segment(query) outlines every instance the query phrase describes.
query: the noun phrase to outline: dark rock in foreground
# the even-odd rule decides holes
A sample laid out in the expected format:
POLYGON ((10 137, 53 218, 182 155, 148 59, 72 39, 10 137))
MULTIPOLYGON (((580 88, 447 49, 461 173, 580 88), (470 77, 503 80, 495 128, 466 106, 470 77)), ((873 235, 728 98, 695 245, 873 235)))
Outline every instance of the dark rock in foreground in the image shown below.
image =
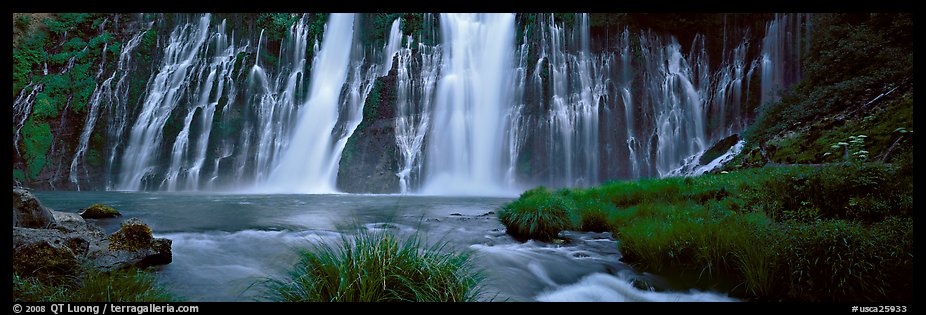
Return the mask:
POLYGON ((54 221, 53 215, 48 209, 41 205, 40 201, 36 198, 31 193, 24 189, 20 188, 13 188, 13 227, 44 228, 50 226, 54 221))
POLYGON ((127 219, 118 231, 108 236, 97 226, 87 222, 79 214, 54 211, 43 207, 31 193, 22 189, 14 189, 13 213, 14 217, 13 236, 13 271, 25 277, 39 277, 44 280, 66 276, 76 276, 80 271, 80 265, 85 264, 103 270, 111 270, 132 267, 145 267, 172 262, 171 240, 153 237, 152 230, 138 218, 127 219))

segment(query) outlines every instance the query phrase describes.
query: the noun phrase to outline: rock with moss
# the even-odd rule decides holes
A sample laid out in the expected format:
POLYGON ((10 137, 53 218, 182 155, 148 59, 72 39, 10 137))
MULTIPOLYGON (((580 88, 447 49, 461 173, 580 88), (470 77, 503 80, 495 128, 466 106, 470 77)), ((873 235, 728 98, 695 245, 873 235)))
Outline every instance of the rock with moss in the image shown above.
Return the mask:
POLYGON ((122 214, 115 209, 109 206, 102 204, 94 204, 89 207, 83 209, 79 212, 80 216, 86 219, 91 219, 112 218, 121 216, 122 214))
POLYGON ((138 218, 131 218, 122 223, 120 229, 109 236, 109 248, 113 250, 136 250, 149 247, 153 238, 152 230, 138 218))
POLYGON ((40 228, 47 228, 55 223, 54 217, 50 210, 42 205, 40 201, 27 190, 20 188, 13 188, 13 227, 40 228))
POLYGON ((77 279, 82 265, 102 270, 116 270, 134 267, 146 267, 154 265, 167 264, 172 261, 171 239, 154 238, 151 228, 136 218, 126 220, 118 232, 107 235, 96 225, 88 222, 81 216, 76 213, 59 212, 43 207, 37 198, 26 190, 14 188, 13 219, 13 264, 14 272, 26 278, 37 278, 41 281, 62 281, 68 279, 77 279))
POLYGON ((706 165, 727 152, 740 140, 739 134, 734 134, 719 141, 712 146, 704 152, 701 156, 699 160, 699 165, 706 165))
POLYGON ((106 239, 104 248, 99 248, 94 254, 93 260, 95 267, 106 270, 119 269, 131 266, 140 267, 145 267, 162 264, 167 264, 172 261, 171 240, 162 238, 154 238, 150 227, 137 218, 131 218, 123 222, 119 230, 110 235, 106 239))
POLYGON ((13 271, 25 277, 33 277, 45 282, 51 282, 60 283, 78 274, 80 270, 80 265, 78 257, 68 245, 79 248, 87 245, 79 240, 72 242, 60 232, 53 230, 45 230, 25 228, 13 228, 13 259, 12 263, 13 271))

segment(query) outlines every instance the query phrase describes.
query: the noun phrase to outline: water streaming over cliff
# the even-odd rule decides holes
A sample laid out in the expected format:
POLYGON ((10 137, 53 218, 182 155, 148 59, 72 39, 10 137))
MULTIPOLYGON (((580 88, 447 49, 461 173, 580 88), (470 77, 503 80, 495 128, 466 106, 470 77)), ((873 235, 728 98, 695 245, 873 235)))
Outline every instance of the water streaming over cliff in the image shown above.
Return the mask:
MULTIPOLYGON (((98 65, 98 80, 66 163, 66 181, 82 190, 93 176, 102 176, 107 190, 235 190, 290 193, 332 193, 340 191, 338 172, 348 167, 385 173, 378 178, 393 176, 396 184, 378 183, 384 191, 433 194, 511 194, 534 185, 587 186, 614 179, 666 176, 719 140, 746 128, 758 104, 775 100, 778 91, 800 80, 800 54, 807 49, 808 14, 776 14, 761 30, 724 22, 722 45, 713 37, 697 34, 682 41, 671 34, 629 27, 597 31, 586 13, 564 22, 547 13, 525 20, 514 14, 424 14, 407 22, 401 15, 381 23, 383 36, 371 36, 365 14, 291 15, 293 23, 277 33, 217 14, 155 16, 122 45, 115 68, 107 73, 105 57, 98 65), (158 30, 150 71, 135 71, 133 52, 148 29, 158 30), (103 147, 92 151, 104 157, 103 166, 87 166, 92 134, 106 129, 103 147), (358 165, 354 150, 372 147, 381 160, 376 168, 358 165), (383 125, 377 132, 386 136, 367 146, 353 146, 349 143, 383 125), (130 94, 130 83, 144 81, 142 93, 130 94)), ((42 84, 29 84, 14 98, 14 143, 17 143, 42 84)))

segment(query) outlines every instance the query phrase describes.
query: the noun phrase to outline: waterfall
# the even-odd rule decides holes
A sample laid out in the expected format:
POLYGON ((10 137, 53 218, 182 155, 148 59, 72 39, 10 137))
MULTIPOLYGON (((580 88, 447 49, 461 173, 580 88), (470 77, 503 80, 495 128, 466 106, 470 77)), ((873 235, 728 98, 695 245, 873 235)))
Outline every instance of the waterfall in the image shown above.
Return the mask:
MULTIPOLYGON (((128 92, 128 88, 125 82, 130 73, 130 64, 132 60, 132 54, 146 32, 142 31, 135 35, 122 47, 115 71, 100 85, 96 87, 89 101, 89 112, 79 139, 78 146, 70 165, 69 180, 75 185, 77 190, 80 190, 78 167, 81 159, 85 159, 87 149, 89 145, 90 139, 101 111, 100 107, 104 99, 106 100, 105 104, 113 104, 124 100, 125 96, 128 92), (112 80, 118 76, 115 90, 112 86, 112 80)), ((103 66, 101 62, 100 70, 97 75, 102 73, 103 66)), ((85 167, 84 169, 84 176, 89 176, 85 167)), ((103 56, 105 57, 105 47, 103 56)))
POLYGON ((652 111, 655 115, 655 135, 657 142, 656 171, 661 175, 666 174, 686 157, 706 149, 704 123, 705 119, 703 108, 705 98, 692 82, 693 71, 688 61, 683 58, 680 46, 673 37, 668 44, 661 44, 655 36, 643 37, 641 42, 644 47, 647 71, 647 79, 644 84, 652 111))
POLYGON ((391 26, 387 41, 383 49, 384 54, 384 58, 379 76, 386 76, 393 67, 393 59, 400 48, 402 37, 400 27, 402 19, 398 18, 393 21, 391 26))
POLYGON ((183 126, 173 143, 171 151, 171 161, 166 173, 165 181, 168 190, 198 190, 200 182, 200 173, 204 165, 212 127, 213 118, 220 99, 224 97, 228 98, 227 102, 234 102, 235 90, 234 80, 231 75, 238 53, 245 51, 248 47, 235 47, 233 35, 230 41, 225 31, 226 23, 222 20, 206 45, 205 50, 215 50, 215 56, 211 58, 200 58, 196 67, 197 71, 194 85, 191 93, 194 97, 186 115, 183 120, 183 126), (194 121, 198 114, 200 130, 195 136, 190 134, 194 121))
POLYGON ((423 192, 431 194, 493 194, 505 189, 502 185, 504 177, 502 144, 503 117, 510 102, 513 75, 512 66, 515 27, 514 14, 441 14, 440 19, 443 42, 443 62, 435 99, 428 151, 428 159, 423 192))
POLYGON ((809 40, 809 36, 810 22, 809 15, 803 14, 776 14, 774 19, 767 23, 766 35, 762 42, 761 65, 762 70, 761 103, 765 104, 779 100, 778 92, 799 81, 801 77, 800 59, 803 45, 805 50, 808 46, 802 42, 809 40))
POLYGON ((142 190, 146 176, 154 175, 158 170, 155 162, 159 156, 164 135, 163 130, 168 119, 181 100, 181 96, 191 87, 193 78, 195 57, 204 51, 203 47, 209 36, 210 14, 204 14, 199 20, 198 24, 186 24, 175 28, 166 43, 162 62, 158 74, 148 83, 147 96, 142 104, 140 113, 131 129, 127 146, 122 157, 122 167, 117 189, 124 190, 142 190))
POLYGON ((332 14, 325 29, 323 43, 313 64, 308 99, 300 108, 296 125, 287 148, 283 151, 279 161, 274 167, 262 188, 268 191, 308 193, 328 193, 335 192, 336 168, 340 152, 334 149, 335 145, 332 132, 339 117, 338 108, 341 89, 347 79, 353 35, 354 14, 332 14))
MULTIPOLYGON (((397 182, 370 184, 380 191, 432 194, 508 194, 537 184, 558 187, 590 186, 609 180, 673 175, 695 157, 717 141, 746 129, 758 105, 776 100, 778 91, 800 80, 800 56, 808 48, 809 15, 778 14, 757 30, 724 22, 722 46, 718 37, 695 34, 682 41, 671 34, 609 26, 607 37, 594 36, 590 14, 563 15, 537 14, 517 25, 515 14, 444 14, 374 21, 386 36, 369 43, 363 15, 333 14, 319 30, 320 15, 282 15, 292 23, 280 29, 262 29, 207 14, 159 18, 124 42, 113 73, 105 72, 116 60, 93 65, 97 83, 80 124, 70 128, 62 117, 51 128, 73 129, 74 143, 51 149, 68 156, 55 164, 71 167, 62 182, 78 190, 94 186, 96 171, 105 172, 105 188, 124 190, 238 190, 281 193, 332 193, 362 177, 382 181, 393 173, 397 182), (159 34, 149 74, 135 58, 144 36, 159 34), (362 148, 382 146, 382 151, 340 157, 350 141, 359 141, 362 148), (380 96, 366 118, 363 109, 375 86, 380 96), (105 129, 105 147, 96 152, 94 131, 105 129), (337 176, 342 167, 356 167, 359 171, 342 179, 337 176), (105 164, 98 169, 86 161, 99 153, 105 164), (351 139, 355 133, 376 138, 351 139), (377 176, 361 177, 372 170, 377 176), (144 91, 134 90, 143 81, 144 91)), ((13 101, 14 158, 20 157, 21 131, 44 87, 42 79, 26 85, 13 101)), ((67 73, 77 63, 72 58, 55 72, 67 73)))
POLYGON ((17 155, 21 155, 18 144, 21 136, 21 131, 29 117, 32 111, 36 95, 42 91, 44 86, 43 84, 35 84, 31 83, 24 87, 13 103, 13 124, 15 125, 15 129, 13 137, 13 145, 17 155))
MULTIPOLYGON (((572 186, 577 185, 588 185, 598 181, 598 119, 599 99, 603 96, 605 76, 599 74, 607 73, 610 63, 609 56, 593 57, 589 50, 589 35, 588 14, 581 14, 572 33, 566 34, 565 26, 554 23, 552 14, 545 20, 541 27, 546 31, 537 65, 541 68, 544 61, 549 63, 549 83, 552 87, 551 107, 546 120, 550 126, 549 141, 553 146, 550 155, 550 161, 562 161, 562 167, 554 168, 553 175, 560 185, 572 186), (573 47, 572 51, 566 48, 573 47)), ((540 69, 537 82, 545 81, 539 74, 546 69, 540 69)))
POLYGON ((440 71, 441 57, 441 51, 440 47, 431 48, 421 43, 417 43, 418 58, 414 58, 412 47, 414 40, 409 36, 405 47, 398 52, 396 99, 396 141, 400 156, 400 166, 398 174, 401 193, 408 193, 412 185, 418 185, 417 180, 422 170, 422 160, 421 156, 426 134, 430 128, 431 106, 440 71))
MULTIPOLYGON (((313 51, 318 51, 318 40, 308 38, 309 30, 304 16, 289 29, 289 35, 280 48, 280 64, 275 77, 261 66, 260 52, 264 35, 262 30, 259 38, 256 61, 250 72, 249 81, 250 103, 255 105, 257 113, 256 134, 257 134, 256 147, 253 156, 256 161, 252 170, 255 174, 255 182, 260 183, 266 181, 272 168, 274 160, 279 158, 291 132, 294 123, 297 104, 304 101, 296 95, 302 95, 305 87, 305 72, 307 64, 306 50, 310 40, 314 42, 313 51)), ((235 177, 238 182, 245 176, 249 160, 246 156, 240 156, 235 177)), ((250 152, 251 140, 251 129, 242 136, 242 152, 250 152)))
POLYGON ((507 134, 508 158, 508 166, 505 175, 505 181, 509 187, 517 187, 517 167, 518 159, 526 137, 527 133, 530 129, 529 121, 525 115, 525 111, 528 105, 525 103, 524 92, 526 87, 528 68, 528 42, 525 35, 522 45, 518 48, 518 65, 515 71, 515 88, 512 92, 513 102, 505 118, 507 134))

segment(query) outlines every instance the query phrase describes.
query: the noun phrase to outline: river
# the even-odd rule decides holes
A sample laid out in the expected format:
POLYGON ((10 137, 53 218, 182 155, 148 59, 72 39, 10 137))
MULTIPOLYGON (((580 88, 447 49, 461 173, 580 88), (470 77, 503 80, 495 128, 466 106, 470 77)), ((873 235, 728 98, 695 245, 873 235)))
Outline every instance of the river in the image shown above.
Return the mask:
POLYGON ((485 288, 488 295, 499 301, 734 301, 722 293, 679 288, 669 281, 655 275, 639 272, 619 261, 618 242, 607 233, 564 232, 565 243, 518 242, 507 235, 494 212, 513 198, 487 197, 452 197, 405 195, 362 195, 336 194, 318 195, 189 193, 167 192, 35 192, 46 206, 58 211, 75 212, 94 203, 104 203, 122 211, 122 218, 91 220, 109 233, 117 230, 123 218, 138 217, 151 226, 156 236, 173 239, 173 263, 155 269, 159 281, 173 293, 190 301, 263 301, 259 281, 269 278, 282 278, 297 259, 296 251, 317 242, 334 242, 361 229, 387 229, 402 235, 416 234, 429 244, 445 242, 451 250, 472 252, 477 268, 482 268, 486 275, 485 288))

